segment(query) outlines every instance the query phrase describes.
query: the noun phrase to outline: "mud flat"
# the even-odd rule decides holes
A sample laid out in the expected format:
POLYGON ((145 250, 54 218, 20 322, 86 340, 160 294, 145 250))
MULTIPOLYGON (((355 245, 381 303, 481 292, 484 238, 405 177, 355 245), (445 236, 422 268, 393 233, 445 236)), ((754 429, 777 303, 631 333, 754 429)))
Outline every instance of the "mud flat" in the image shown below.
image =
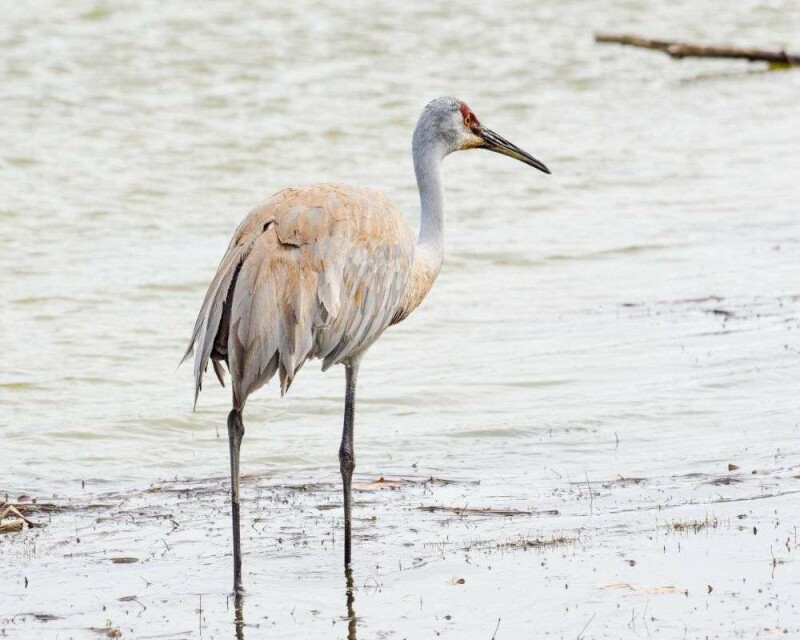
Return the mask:
POLYGON ((298 482, 267 476, 246 477, 244 537, 246 588, 242 625, 237 630, 230 590, 229 529, 226 480, 219 478, 164 482, 142 490, 101 494, 86 498, 6 497, 20 513, 39 525, 0 535, 5 578, 0 585, 0 638, 232 638, 471 638, 792 637, 800 633, 797 508, 800 491, 800 464, 786 457, 765 461, 761 469, 720 464, 720 473, 553 481, 541 495, 530 495, 524 486, 509 487, 470 478, 440 478, 424 474, 358 478, 356 559, 351 600, 341 566, 341 528, 339 486, 335 477, 298 482))

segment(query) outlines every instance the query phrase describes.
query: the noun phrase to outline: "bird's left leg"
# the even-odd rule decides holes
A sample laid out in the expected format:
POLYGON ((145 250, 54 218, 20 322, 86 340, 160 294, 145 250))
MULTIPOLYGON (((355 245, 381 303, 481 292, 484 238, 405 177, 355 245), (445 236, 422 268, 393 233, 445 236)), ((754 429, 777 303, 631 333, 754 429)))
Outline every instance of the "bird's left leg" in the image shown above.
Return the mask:
POLYGON ((352 521, 351 514, 352 510, 351 495, 352 477, 355 466, 353 435, 356 384, 359 365, 359 358, 352 358, 345 364, 346 370, 346 388, 343 433, 339 453, 340 468, 343 484, 344 510, 344 563, 346 568, 351 562, 351 525, 352 521))
POLYGON ((234 568, 234 593, 238 599, 243 595, 244 591, 242 583, 242 564, 240 534, 240 506, 239 485, 240 473, 239 468, 241 443, 244 433, 241 410, 235 407, 229 412, 228 422, 231 474, 231 504, 234 568))

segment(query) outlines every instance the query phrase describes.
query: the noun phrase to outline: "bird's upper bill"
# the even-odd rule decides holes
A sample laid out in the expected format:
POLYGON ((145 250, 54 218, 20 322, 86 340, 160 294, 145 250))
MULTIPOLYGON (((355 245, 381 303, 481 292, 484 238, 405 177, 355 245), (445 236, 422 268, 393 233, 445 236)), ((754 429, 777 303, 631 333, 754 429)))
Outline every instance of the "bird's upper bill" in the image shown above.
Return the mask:
POLYGON ((545 164, 490 129, 482 125, 467 104, 462 102, 461 111, 465 126, 480 140, 479 147, 514 158, 547 174, 551 173, 545 164))

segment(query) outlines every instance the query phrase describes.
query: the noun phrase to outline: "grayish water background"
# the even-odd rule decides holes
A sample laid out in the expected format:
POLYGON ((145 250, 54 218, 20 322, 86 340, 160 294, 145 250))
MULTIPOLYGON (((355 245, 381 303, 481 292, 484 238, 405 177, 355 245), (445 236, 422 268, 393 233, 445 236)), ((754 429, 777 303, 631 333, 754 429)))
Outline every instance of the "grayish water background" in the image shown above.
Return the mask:
MULTIPOLYGON (((429 299, 410 321, 386 334, 364 362, 357 437, 360 469, 414 463, 473 474, 528 473, 539 479, 547 465, 572 473, 690 467, 734 454, 771 455, 798 438, 798 332, 790 318, 800 293, 800 146, 799 73, 767 73, 737 62, 673 62, 665 56, 592 44, 591 29, 623 27, 647 34, 800 48, 800 11, 789 2, 742 2, 716 13, 712 2, 653 3, 511 2, 489 5, 413 3, 293 3, 289 5, 71 2, 4 5, 1 29, 0 276, 4 354, 0 377, 5 485, 69 492, 81 479, 116 484, 225 471, 226 447, 215 432, 224 422, 229 393, 210 384, 192 414, 190 367, 175 370, 208 281, 236 224, 255 203, 283 186, 323 180, 383 187, 416 224, 418 205, 409 152, 411 128, 427 99, 451 93, 469 102, 486 123, 549 163, 551 179, 501 157, 474 151, 447 159, 447 265, 429 299), (728 319, 676 301, 713 296, 736 315, 728 319), (614 455, 615 432, 623 444, 614 455)), ((243 468, 287 473, 335 469, 343 383, 342 370, 324 376, 309 364, 285 400, 268 388, 250 402, 243 468)))
MULTIPOLYGON (((647 35, 800 49, 800 9, 791 1, 681 2, 316 3, 75 2, 3 3, 0 31, 0 285, 2 489, 65 495, 123 487, 142 486, 166 478, 225 474, 228 465, 224 423, 230 394, 209 382, 193 414, 191 368, 176 369, 202 297, 234 227, 254 204, 284 186, 324 180, 383 187, 416 226, 418 204, 410 158, 410 131, 427 100, 448 93, 467 101, 486 124, 549 164, 551 178, 504 158, 476 151, 446 159, 447 251, 444 271, 423 307, 373 347, 362 367, 356 439, 359 472, 375 474, 410 471, 481 478, 484 496, 545 496, 570 480, 715 472, 730 460, 757 468, 769 461, 797 465, 800 283, 800 74, 723 61, 673 61, 659 54, 593 44, 591 31, 620 29, 647 35)), ((323 376, 313 362, 305 367, 285 400, 273 385, 250 399, 242 470, 336 480, 344 379, 340 368, 323 376)))

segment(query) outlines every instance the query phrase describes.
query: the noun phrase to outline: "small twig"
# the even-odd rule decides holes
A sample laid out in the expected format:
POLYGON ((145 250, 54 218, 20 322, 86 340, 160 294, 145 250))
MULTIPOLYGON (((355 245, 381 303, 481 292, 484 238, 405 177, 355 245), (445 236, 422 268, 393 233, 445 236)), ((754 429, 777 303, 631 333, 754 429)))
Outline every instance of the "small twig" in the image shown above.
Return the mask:
POLYGON ((577 636, 577 640, 581 640, 582 637, 584 633, 595 617, 597 613, 593 613, 578 635, 577 636))
POLYGON ((36 527, 41 525, 32 521, 21 513, 14 505, 8 505, 3 511, 0 515, 0 520, 4 519, 10 514, 11 514, 22 520, 26 523, 31 527, 36 527))
POLYGON ((491 640, 496 640, 496 635, 500 625, 501 619, 499 617, 496 625, 496 627, 491 638, 491 640))
POLYGON ((590 484, 588 478, 588 474, 589 473, 585 472, 586 482, 589 493, 590 511, 590 516, 593 515, 593 496, 590 484))

